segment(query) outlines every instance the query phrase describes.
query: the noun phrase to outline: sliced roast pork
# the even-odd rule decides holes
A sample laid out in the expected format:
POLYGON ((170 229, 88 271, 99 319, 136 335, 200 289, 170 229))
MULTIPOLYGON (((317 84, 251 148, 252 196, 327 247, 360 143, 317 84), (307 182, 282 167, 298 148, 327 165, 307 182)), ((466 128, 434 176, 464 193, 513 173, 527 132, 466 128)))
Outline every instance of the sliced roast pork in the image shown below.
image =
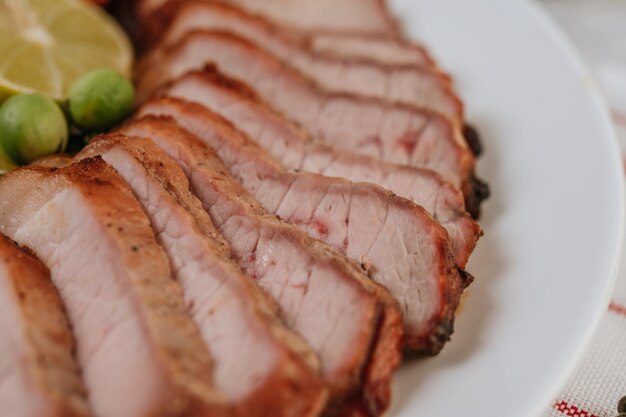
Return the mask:
POLYGON ((188 308, 198 327, 215 363, 213 379, 216 388, 229 402, 234 414, 241 416, 288 416, 292 417, 317 416, 325 404, 326 391, 317 373, 318 365, 316 356, 301 339, 290 332, 279 321, 275 304, 231 261, 228 245, 222 239, 198 200, 191 196, 187 180, 177 164, 161 152, 151 141, 138 139, 130 140, 120 135, 98 137, 77 158, 100 156, 124 178, 149 217, 157 238, 169 256, 176 280, 181 284, 188 308))
MULTIPOLYGON (((385 6, 384 0, 343 0, 339 2, 332 0, 262 0, 218 0, 232 4, 285 25, 305 31, 338 32, 336 33, 355 32, 362 34, 372 34, 389 36, 397 34, 398 28, 396 23, 385 6)), ((171 0, 138 0, 139 15, 144 18, 171 0)))
POLYGON ((377 415, 388 407, 390 397, 389 386, 392 373, 399 364, 402 333, 400 313, 386 291, 369 280, 352 264, 321 243, 311 239, 297 229, 278 220, 275 216, 267 214, 236 182, 227 176, 225 167, 218 160, 202 156, 209 150, 175 124, 155 121, 149 124, 132 124, 122 128, 122 132, 150 139, 179 163, 190 180, 191 187, 198 196, 214 223, 231 246, 233 256, 250 276, 277 301, 289 326, 301 334, 320 356, 323 374, 331 389, 331 407, 337 408, 348 398, 350 407, 369 409, 371 415, 377 415))
MULTIPOLYGON (((336 57, 370 61, 391 65, 411 65, 424 67, 439 68, 426 48, 421 44, 406 40, 400 37, 390 37, 385 35, 347 32, 307 31, 293 27, 281 26, 285 32, 289 33, 290 38, 306 43, 307 47, 315 52, 336 57)), ((167 1, 158 0, 164 8, 157 8, 158 13, 151 13, 149 19, 145 16, 139 20, 142 26, 152 26, 155 18, 160 18, 160 11, 180 1, 171 0, 167 1)), ((151 37, 162 35, 161 31, 155 35, 152 31, 143 41, 152 43, 151 37)), ((245 10, 231 1, 230 6, 245 10)), ((272 21, 272 25, 276 26, 280 23, 272 21)), ((215 1, 203 0, 208 3, 215 3, 215 1)), ((247 14, 254 13, 248 9, 247 14)))
POLYGON ((226 74, 241 80, 252 86, 263 100, 305 128, 315 138, 335 145, 391 162, 428 168, 437 171, 447 180, 464 189, 473 187, 472 179, 475 160, 463 137, 460 129, 446 117, 433 112, 349 95, 329 93, 317 87, 306 78, 251 44, 230 34, 211 32, 192 32, 184 37, 181 41, 164 52, 158 64, 147 69, 137 81, 140 100, 146 98, 162 85, 191 70, 202 68, 208 62, 214 63, 226 74))
POLYGON ((186 1, 169 10, 169 21, 163 37, 158 48, 144 58, 136 76, 141 77, 141 67, 151 67, 158 64, 160 55, 159 50, 178 41, 186 34, 195 30, 205 30, 222 31, 232 33, 258 46, 299 71, 330 91, 360 94, 375 97, 392 102, 399 102, 422 107, 445 114, 463 124, 463 104, 454 92, 449 78, 432 67, 397 66, 325 56, 313 53, 306 46, 304 38, 299 42, 292 34, 270 24, 264 20, 244 13, 238 9, 221 4, 203 1, 186 1))
POLYGON ((48 269, 32 255, 24 251, 4 236, 0 234, 0 409, 5 417, 89 417, 85 391, 74 356, 74 341, 60 297, 50 278, 48 269))
POLYGON ((437 68, 437 65, 424 46, 401 39, 374 35, 365 35, 345 33, 340 34, 324 33, 316 33, 309 36, 308 46, 315 52, 342 58, 359 59, 391 65, 409 65, 437 68))
POLYGON ((216 151, 233 176, 269 211, 360 263, 376 281, 384 285, 399 302, 404 316, 407 346, 417 351, 438 352, 448 336, 433 339, 433 328, 451 322, 458 299, 450 304, 440 302, 443 293, 459 295, 460 281, 459 273, 453 262, 446 231, 420 207, 402 198, 393 196, 379 187, 366 183, 352 183, 346 180, 286 170, 265 155, 261 149, 217 115, 198 106, 172 99, 163 99, 147 103, 138 114, 176 115, 172 108, 187 104, 182 110, 199 116, 195 118, 176 118, 181 125, 198 136, 203 142, 216 151))
POLYGON ((93 413, 98 417, 191 416, 224 416, 221 396, 217 394, 211 382, 212 366, 211 359, 192 321, 187 315, 180 288, 172 279, 167 257, 156 241, 148 220, 129 189, 118 175, 100 159, 90 159, 62 169, 39 167, 20 168, 0 178, 0 223, 2 231, 20 244, 33 250, 50 269, 52 278, 64 303, 76 339, 78 362, 83 375, 93 413))
MULTIPOLYGON (((355 182, 371 182, 409 199, 422 206, 447 229, 457 264, 464 268, 481 232, 479 226, 466 211, 462 194, 432 171, 414 167, 393 164, 314 141, 303 131, 264 104, 245 86, 214 71, 190 72, 160 92, 165 96, 176 97, 201 104, 225 118, 254 140, 270 154, 288 168, 335 177, 343 177, 355 182)), ((176 118, 196 117, 194 112, 182 112, 176 114, 176 118)), ((469 199, 469 210, 474 212, 479 208, 471 206, 478 201, 469 199)))

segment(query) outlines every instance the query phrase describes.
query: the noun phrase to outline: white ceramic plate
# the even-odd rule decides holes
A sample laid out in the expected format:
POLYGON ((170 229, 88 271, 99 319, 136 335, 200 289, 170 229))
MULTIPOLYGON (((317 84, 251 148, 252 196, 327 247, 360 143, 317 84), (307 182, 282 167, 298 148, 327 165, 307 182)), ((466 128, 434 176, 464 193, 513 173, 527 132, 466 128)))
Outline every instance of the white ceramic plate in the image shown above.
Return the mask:
POLYGON ((613 129, 596 87, 570 44, 538 5, 519 0, 393 0, 393 9, 403 20, 407 31, 415 38, 425 40, 442 66, 453 74, 467 106, 469 120, 480 128, 487 154, 480 160, 479 174, 491 183, 493 197, 486 203, 482 225, 486 233, 468 268, 476 277, 456 323, 454 338, 439 357, 414 361, 403 368, 395 382, 392 417, 532 417, 542 415, 573 368, 585 346, 601 313, 605 310, 616 271, 621 247, 623 202, 622 171, 613 129))

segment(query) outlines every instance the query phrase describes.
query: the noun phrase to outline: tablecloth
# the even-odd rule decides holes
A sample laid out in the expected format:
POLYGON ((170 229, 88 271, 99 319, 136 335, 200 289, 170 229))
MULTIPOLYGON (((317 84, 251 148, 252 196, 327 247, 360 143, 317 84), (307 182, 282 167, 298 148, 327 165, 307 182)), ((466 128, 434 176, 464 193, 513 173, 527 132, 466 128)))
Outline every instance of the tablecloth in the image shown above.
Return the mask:
MULTIPOLYGON (((617 413, 617 404, 620 398, 626 395, 626 252, 610 304, 601 321, 593 339, 577 369, 545 415, 551 417, 615 417, 617 413)), ((623 155, 626 155, 626 0, 544 0, 542 2, 565 30, 577 46, 606 98, 612 113, 623 155)))

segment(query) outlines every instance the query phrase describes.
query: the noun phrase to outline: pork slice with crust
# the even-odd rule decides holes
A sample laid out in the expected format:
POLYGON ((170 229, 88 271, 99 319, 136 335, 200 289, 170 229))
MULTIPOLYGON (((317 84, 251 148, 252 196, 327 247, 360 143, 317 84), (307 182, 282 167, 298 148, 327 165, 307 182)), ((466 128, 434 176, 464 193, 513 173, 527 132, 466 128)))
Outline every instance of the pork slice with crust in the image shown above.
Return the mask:
MULTIPOLYGON (((388 36, 397 35, 398 31, 397 25, 387 9, 384 0, 343 0, 339 2, 332 0, 262 0, 219 0, 225 3, 235 5, 252 13, 261 15, 269 19, 301 31, 316 32, 374 34, 388 36)), ((137 6, 140 18, 145 18, 171 0, 137 0, 137 6)))
MULTIPOLYGON (((463 195, 433 171, 409 166, 393 164, 322 143, 315 142, 302 130, 288 121, 257 98, 254 93, 241 84, 213 70, 208 69, 187 74, 160 92, 164 95, 199 103, 222 116, 255 141, 273 157, 288 168, 334 177, 343 177, 355 182, 371 182, 411 200, 424 208, 447 229, 457 264, 464 268, 481 232, 479 226, 466 211, 463 195)), ((468 210, 475 213, 480 202, 468 196, 468 210)), ((191 112, 181 112, 176 118, 197 117, 191 112)))
POLYGON ((260 148, 219 116, 197 106, 174 99, 160 99, 146 104, 139 110, 139 114, 172 115, 181 126, 193 133, 208 146, 214 149, 232 175, 270 212, 328 244, 341 253, 361 264, 374 280, 386 287, 399 302, 404 317, 407 348, 418 351, 437 353, 447 340, 462 285, 458 270, 453 261, 446 231, 422 208, 405 199, 394 196, 379 187, 366 183, 352 183, 344 179, 288 171, 268 157, 260 148), (179 111, 195 114, 196 118, 178 118, 171 109, 179 106, 179 111))
POLYGON ((76 157, 80 159, 100 156, 115 169, 128 184, 150 219, 153 230, 169 257, 175 277, 182 287, 188 309, 197 325, 214 361, 213 380, 216 388, 227 400, 233 415, 241 416, 294 417, 317 416, 325 404, 326 393, 324 385, 318 375, 318 361, 315 355, 301 339, 286 329, 278 319, 275 305, 230 259, 230 250, 217 231, 198 200, 191 195, 187 179, 176 163, 160 151, 151 141, 117 135, 98 137, 76 157))
POLYGON ((74 356, 74 341, 60 297, 50 278, 48 269, 31 254, 24 251, 3 235, 0 235, 0 409, 3 415, 14 417, 88 417, 90 413, 87 406, 85 389, 74 356))
POLYGON ((52 279, 64 303, 76 339, 78 363, 81 367, 93 414, 99 417, 180 416, 224 416, 221 397, 211 384, 212 362, 193 322, 187 315, 180 288, 172 279, 167 257, 156 241, 148 220, 130 190, 119 176, 100 159, 89 159, 65 168, 28 167, 16 169, 0 178, 0 225, 3 232, 21 245, 31 248, 50 270, 52 279))
POLYGON ((196 30, 222 31, 234 34, 258 46, 282 61, 292 66, 330 91, 360 94, 378 98, 391 102, 398 102, 425 108, 444 114, 461 124, 463 123, 463 104, 453 90, 450 78, 432 67, 404 66, 391 65, 322 55, 313 52, 306 46, 306 38, 300 39, 263 19, 247 14, 236 8, 222 4, 203 1, 186 1, 178 3, 171 3, 171 7, 162 10, 164 27, 158 28, 165 33, 155 50, 143 58, 137 72, 139 78, 143 69, 158 65, 160 49, 176 43, 186 34, 196 30))
POLYGON ((232 254, 243 270, 276 300, 289 327, 301 334, 321 359, 322 373, 331 390, 330 408, 335 409, 353 408, 369 410, 367 415, 377 416, 389 406, 391 377, 401 359, 402 323, 398 308, 385 290, 368 279, 352 264, 322 243, 311 239, 295 227, 286 224, 264 211, 235 180, 229 178, 225 167, 216 159, 208 158, 209 150, 189 134, 174 124, 155 122, 147 124, 131 124, 122 128, 121 133, 148 138, 179 163, 189 180, 192 189, 210 215, 212 221, 231 246, 232 254))
POLYGON ((438 65, 424 46, 401 38, 392 38, 376 35, 364 35, 345 33, 340 34, 324 33, 317 33, 310 36, 308 46, 315 52, 342 58, 371 61, 389 65, 411 65, 423 67, 429 67, 438 69, 438 65))
MULTIPOLYGON (((367 34, 363 33, 345 32, 307 31, 292 27, 281 25, 277 22, 271 21, 274 26, 280 26, 293 39, 304 40, 308 48, 315 52, 340 58, 363 60, 390 65, 411 65, 438 69, 437 64, 425 46, 417 42, 408 40, 402 37, 393 37, 372 33, 367 34)), ((149 28, 153 26, 155 17, 160 20, 160 11, 178 1, 171 0, 162 2, 155 12, 140 18, 138 23, 149 28)), ((157 39, 163 32, 155 33, 151 31, 148 36, 141 39, 142 42, 154 43, 151 38, 155 35, 157 39)), ((261 17, 261 14, 255 14, 248 9, 246 13, 261 17)), ((232 2, 230 6, 245 10, 232 2)), ((207 3, 217 3, 213 0, 203 0, 207 3)), ((264 19, 272 21, 266 15, 264 19)))
POLYGON ((438 172, 447 180, 462 189, 471 189, 475 159, 467 145, 458 126, 446 117, 434 112, 366 98, 342 94, 333 94, 321 89, 297 72, 253 45, 231 34, 211 32, 191 32, 175 45, 165 50, 159 60, 159 64, 148 68, 137 81, 140 101, 144 100, 159 87, 191 70, 203 68, 207 63, 216 64, 222 72, 250 85, 264 101, 304 128, 316 139, 363 154, 377 157, 390 162, 427 168, 438 172))

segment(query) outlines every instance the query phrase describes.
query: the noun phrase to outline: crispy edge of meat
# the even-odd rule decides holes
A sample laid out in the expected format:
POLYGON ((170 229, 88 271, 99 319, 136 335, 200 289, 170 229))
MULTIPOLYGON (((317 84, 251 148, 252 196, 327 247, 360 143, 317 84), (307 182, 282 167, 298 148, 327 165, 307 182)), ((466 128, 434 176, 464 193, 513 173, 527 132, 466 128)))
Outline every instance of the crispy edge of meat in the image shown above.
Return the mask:
POLYGON ((50 271, 26 248, 21 248, 6 236, 0 234, 0 254, 7 269, 9 284, 9 288, 13 289, 24 319, 25 333, 36 367, 33 371, 35 379, 44 396, 53 404, 54 409, 50 415, 61 417, 86 417, 90 414, 86 399, 86 390, 76 360, 76 344, 61 299, 50 278, 50 271))
MULTIPOLYGON (((263 322, 271 338, 281 347, 280 365, 273 371, 269 379, 239 404, 235 406, 239 415, 254 415, 254 410, 263 409, 272 412, 274 416, 281 415, 274 407, 278 403, 285 412, 289 406, 294 409, 283 415, 295 417, 317 415, 326 402, 326 390, 317 373, 319 366, 318 359, 301 338, 285 328, 279 317, 279 310, 275 302, 250 280, 246 276, 242 281, 244 289, 254 303, 253 314, 263 322)), ((230 258, 230 248, 212 224, 206 224, 192 213, 199 207, 193 207, 184 194, 184 187, 190 193, 186 177, 182 183, 175 178, 169 178, 172 163, 179 169, 178 165, 166 155, 149 139, 130 137, 117 133, 95 137, 86 148, 78 155, 77 159, 92 157, 119 146, 140 164, 147 174, 157 181, 172 198, 190 214, 199 230, 209 239, 213 240, 216 250, 215 254, 244 276, 237 265, 230 258)))
MULTIPOLYGON (((281 222, 283 228, 289 229, 298 236, 306 245, 312 245, 314 250, 319 251, 321 255, 330 259, 340 268, 355 277, 355 284, 363 286, 365 290, 374 295, 381 304, 382 308, 373 345, 370 348, 368 364, 362 375, 362 391, 349 393, 347 404, 366 404, 368 409, 377 410, 384 410, 389 406, 391 393, 390 387, 393 374, 400 364, 403 338, 404 334, 401 315, 396 302, 389 294, 386 289, 367 278, 355 263, 340 255, 323 243, 312 239, 295 227, 281 222)), ((208 153, 219 160, 215 152, 193 135, 176 124, 174 120, 168 117, 149 116, 141 119, 147 122, 154 122, 165 123, 175 127, 182 135, 186 144, 199 151, 208 153)), ((269 215, 249 196, 252 209, 260 215, 268 216, 277 222, 274 216, 269 215)), ((227 174, 223 173, 228 181, 240 188, 239 183, 227 174)), ((340 405, 336 403, 330 405, 332 410, 342 409, 340 405)), ((247 195, 243 188, 240 195, 247 195)), ((138 122, 131 120, 128 124, 138 122)))

